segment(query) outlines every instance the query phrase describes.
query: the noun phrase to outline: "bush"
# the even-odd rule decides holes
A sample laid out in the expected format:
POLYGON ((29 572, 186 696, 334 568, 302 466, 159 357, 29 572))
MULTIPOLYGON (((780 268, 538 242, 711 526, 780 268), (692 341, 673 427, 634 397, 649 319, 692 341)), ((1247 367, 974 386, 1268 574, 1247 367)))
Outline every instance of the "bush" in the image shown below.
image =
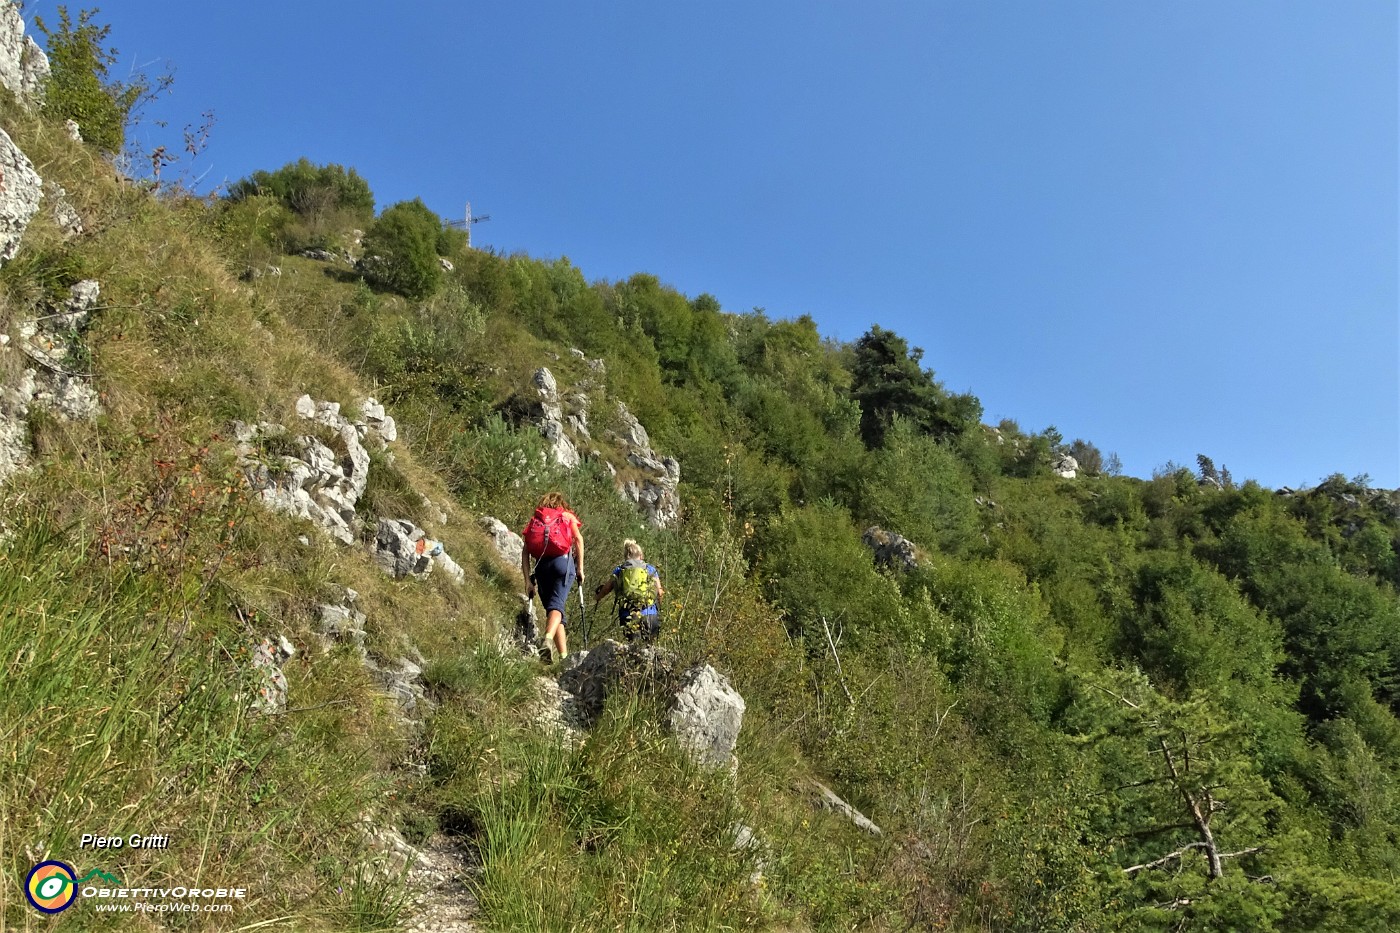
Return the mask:
POLYGON ((954 453, 928 436, 917 433, 909 422, 897 417, 886 434, 884 447, 875 454, 872 468, 863 484, 862 499, 869 518, 887 529, 908 536, 918 544, 956 554, 974 541, 977 521, 971 479, 954 453))
POLYGON ((364 239, 366 275, 382 286, 414 299, 426 298, 436 290, 441 280, 442 272, 436 250, 442 228, 442 220, 419 199, 397 203, 385 210, 371 228, 364 239))
POLYGON ((169 86, 170 76, 153 80, 138 72, 129 83, 108 80, 109 67, 118 59, 116 49, 103 47, 111 30, 109 25, 98 26, 91 21, 97 9, 81 11, 75 25, 66 6, 59 5, 57 29, 51 29, 41 16, 34 16, 35 25, 46 37, 51 72, 44 91, 43 111, 58 121, 71 119, 78 123, 85 140, 105 153, 119 153, 123 147, 128 121, 138 104, 169 86))
POLYGON ((283 232, 285 245, 290 251, 332 245, 335 237, 355 227, 368 225, 373 220, 374 198, 368 183, 352 168, 347 169, 337 164, 315 165, 304 157, 273 172, 258 171, 233 185, 228 194, 229 201, 236 203, 273 198, 294 215, 295 223, 286 224, 283 232))

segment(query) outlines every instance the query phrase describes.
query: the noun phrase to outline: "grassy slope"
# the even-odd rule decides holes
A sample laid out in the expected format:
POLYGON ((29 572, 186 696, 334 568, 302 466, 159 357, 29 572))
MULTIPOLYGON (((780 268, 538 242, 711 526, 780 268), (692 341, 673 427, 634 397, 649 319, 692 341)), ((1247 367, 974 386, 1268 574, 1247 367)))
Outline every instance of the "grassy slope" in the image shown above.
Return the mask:
MULTIPOLYGON (((103 298, 86 335, 105 411, 95 426, 33 417, 39 469, 0 490, 10 542, 0 553, 0 658, 4 659, 0 746, 0 926, 34 922, 16 883, 40 857, 110 870, 130 887, 185 883, 246 885, 251 897, 232 919, 169 918, 170 926, 228 928, 257 922, 293 929, 376 929, 395 920, 401 892, 370 875, 361 816, 400 826, 413 838, 439 828, 479 843, 488 861, 481 895, 487 921, 508 928, 552 926, 715 927, 807 923, 801 902, 831 903, 811 915, 845 916, 854 890, 836 866, 853 841, 841 825, 814 818, 784 792, 801 763, 762 709, 752 709, 738 796, 725 780, 696 772, 661 738, 645 702, 622 703, 582 751, 561 751, 522 721, 533 687, 530 672, 492 649, 495 630, 512 617, 514 576, 492 556, 469 514, 452 506, 449 525, 430 528, 468 570, 469 584, 393 582, 372 567, 366 554, 312 532, 310 547, 295 542, 302 529, 253 505, 230 456, 230 419, 292 422, 292 401, 303 392, 349 404, 370 390, 325 349, 347 342, 334 332, 361 291, 301 259, 282 259, 283 275, 249 288, 230 273, 258 257, 220 232, 200 203, 164 200, 115 179, 105 163, 10 105, 4 123, 47 178, 64 186, 87 224, 86 236, 66 244, 46 219, 35 220, 20 255, 0 273, 0 323, 8 329, 81 277, 99 280, 103 298), (391 657, 409 642, 423 651, 440 713, 417 741, 394 726, 392 711, 350 651, 323 649, 311 629, 315 605, 333 595, 332 585, 354 587, 369 618, 369 649, 391 657), (257 638, 285 633, 300 651, 287 666, 292 713, 262 720, 248 715, 249 651, 257 638), (774 842, 769 871, 781 890, 775 898, 748 883, 751 864, 730 852, 731 824, 741 818, 774 842), (170 849, 91 854, 76 848, 80 833, 170 833, 170 849)), ((418 495, 449 504, 451 496, 411 440, 432 432, 409 412, 392 469, 377 461, 367 512, 426 520, 418 495)), ((131 928, 78 904, 84 928, 131 928)))

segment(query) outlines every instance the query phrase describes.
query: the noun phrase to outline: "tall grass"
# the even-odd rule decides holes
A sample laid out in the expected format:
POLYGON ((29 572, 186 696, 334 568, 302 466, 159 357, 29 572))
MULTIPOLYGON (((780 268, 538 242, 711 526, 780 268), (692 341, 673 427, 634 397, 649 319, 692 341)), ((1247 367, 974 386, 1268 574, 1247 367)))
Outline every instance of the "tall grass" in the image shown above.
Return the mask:
MULTIPOLYGON (((314 872, 314 852, 342 848, 372 789, 353 743, 314 734, 322 728, 313 714, 291 724, 251 717, 248 701, 256 684, 247 662, 248 637, 222 617, 191 606, 172 613, 172 588, 157 575, 104 569, 91 563, 92 542, 39 521, 23 523, 0 553, 0 795, 0 919, 17 925, 35 919, 22 894, 22 882, 35 862, 57 857, 82 872, 101 867, 130 887, 181 883, 246 887, 250 893, 238 921, 284 915, 306 902, 306 893, 336 880, 314 872), (80 848, 82 834, 106 836, 169 834, 169 848, 80 848)), ((65 916, 82 916, 84 929, 120 928, 120 917, 93 912, 81 899, 65 916)))
POLYGON ((482 752, 483 769, 456 785, 457 828, 472 832, 483 863, 477 894, 484 918, 493 928, 516 930, 709 930, 753 928, 763 914, 750 880, 751 856, 733 849, 734 828, 741 811, 727 777, 699 769, 658 729, 654 702, 623 693, 610 703, 602 721, 579 748, 500 718, 472 716, 465 706, 440 711, 435 728, 445 728, 445 717, 456 717, 459 732, 477 731, 476 741, 457 740, 482 752))

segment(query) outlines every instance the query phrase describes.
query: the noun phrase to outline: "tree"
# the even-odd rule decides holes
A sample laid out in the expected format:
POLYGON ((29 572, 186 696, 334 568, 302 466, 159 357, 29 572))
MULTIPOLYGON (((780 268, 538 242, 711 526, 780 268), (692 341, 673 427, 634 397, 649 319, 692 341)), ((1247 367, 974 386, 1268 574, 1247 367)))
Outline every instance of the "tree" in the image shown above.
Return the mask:
POLYGON ((956 436, 981 418, 981 404, 973 395, 949 395, 920 364, 923 353, 921 348, 910 350, 906 341, 893 332, 875 325, 855 343, 851 366, 852 396, 861 406, 861 435, 870 450, 881 446, 892 419, 897 416, 906 418, 922 432, 941 438, 956 436))
POLYGON ((431 295, 438 286, 442 273, 436 250, 442 225, 440 218, 419 199, 397 203, 385 210, 364 237, 366 275, 379 283, 410 298, 420 299, 431 295))
POLYGON ((861 488, 863 511, 877 524, 911 538, 921 545, 950 553, 960 552, 975 538, 976 514, 971 477, 954 453, 929 437, 916 434, 905 419, 897 418, 885 435, 885 447, 868 456, 872 462, 861 488))
POLYGON ((35 15, 35 25, 46 37, 50 70, 44 93, 43 111, 57 120, 74 120, 79 126, 84 139, 105 153, 114 154, 122 151, 128 122, 138 105, 168 88, 174 78, 167 74, 154 79, 137 72, 129 82, 108 79, 110 66, 117 61, 117 50, 105 46, 111 26, 94 24, 93 17, 99 12, 96 8, 80 11, 75 25, 66 6, 59 5, 57 27, 51 29, 42 17, 35 15))
POLYGON ((1081 439, 1076 439, 1069 445, 1068 454, 1074 458, 1081 472, 1090 476, 1098 475, 1104 472, 1104 459, 1100 450, 1091 442, 1081 439))
POLYGON ((1282 805, 1256 769, 1246 726, 1231 721, 1204 692, 1179 701, 1162 696, 1140 672, 1107 671, 1078 680, 1080 693, 1070 713, 1070 724, 1080 726, 1079 742, 1093 750, 1102 770, 1103 790, 1092 798, 1097 824, 1106 844, 1121 856, 1123 881, 1139 904, 1137 920, 1144 922, 1167 911, 1185 922, 1223 911, 1213 898, 1229 902, 1223 913, 1242 919, 1246 913, 1265 909, 1263 902, 1278 898, 1269 885, 1249 884, 1236 866, 1251 861, 1255 878, 1267 877, 1272 813, 1282 805), (1221 884, 1231 872, 1241 884, 1221 884))

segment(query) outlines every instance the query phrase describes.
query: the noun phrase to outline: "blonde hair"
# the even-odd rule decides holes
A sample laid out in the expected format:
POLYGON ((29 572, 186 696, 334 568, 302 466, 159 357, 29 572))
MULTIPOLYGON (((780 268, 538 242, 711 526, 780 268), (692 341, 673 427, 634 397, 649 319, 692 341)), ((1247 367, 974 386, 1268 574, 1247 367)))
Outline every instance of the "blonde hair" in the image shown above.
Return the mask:
POLYGON ((539 501, 537 508, 552 508, 568 510, 569 506, 560 492, 552 491, 544 495, 539 501))
POLYGON ((623 543, 624 556, 629 559, 644 559, 643 551, 639 544, 633 539, 626 539, 623 543))

